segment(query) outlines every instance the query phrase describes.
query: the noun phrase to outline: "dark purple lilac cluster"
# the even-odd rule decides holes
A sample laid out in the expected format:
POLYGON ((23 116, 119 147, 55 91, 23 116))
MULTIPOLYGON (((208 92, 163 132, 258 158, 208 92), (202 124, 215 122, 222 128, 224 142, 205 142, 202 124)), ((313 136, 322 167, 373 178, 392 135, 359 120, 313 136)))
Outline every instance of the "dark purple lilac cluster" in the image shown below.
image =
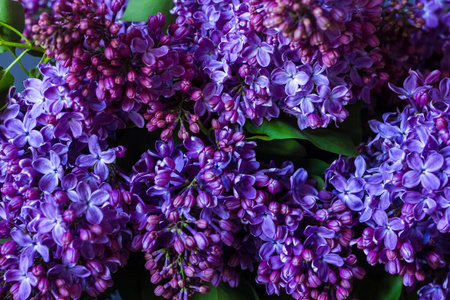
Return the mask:
POLYGON ((125 4, 125 1, 112 1, 110 6, 103 2, 99 4, 90 0, 84 1, 60 1, 54 8, 54 15, 42 13, 38 24, 33 27, 37 44, 44 47, 48 56, 54 57, 70 70, 65 79, 70 88, 80 90, 83 96, 94 98, 105 105, 105 111, 109 119, 130 119, 139 127, 143 127, 147 119, 147 128, 151 131, 162 129, 161 138, 166 141, 171 137, 176 126, 180 124, 179 133, 180 138, 187 138, 189 135, 187 131, 198 132, 197 117, 194 113, 194 100, 198 99, 199 89, 194 87, 192 82, 200 79, 193 62, 193 53, 186 46, 189 29, 183 26, 171 23, 165 35, 162 30, 166 18, 160 13, 156 16, 151 16, 147 23, 128 23, 115 20, 125 4))
POLYGON ((408 105, 400 112, 384 114, 382 122, 374 120, 369 122, 371 129, 378 135, 362 150, 362 155, 354 159, 340 159, 334 162, 327 172, 328 183, 334 188, 334 193, 353 211, 359 212, 359 222, 367 226, 355 241, 358 248, 364 250, 369 264, 384 264, 387 272, 402 275, 404 285, 408 287, 429 284, 419 290, 419 295, 424 299, 443 299, 449 296, 437 296, 446 293, 449 254, 450 208, 449 156, 450 134, 448 124, 449 119, 448 110, 450 102, 450 78, 441 79, 437 87, 432 87, 439 81, 440 71, 434 71, 426 76, 417 71, 410 71, 410 75, 406 79, 402 88, 389 85, 399 98, 407 101, 408 105))
POLYGON ((104 108, 97 100, 85 98, 70 89, 63 79, 67 71, 58 62, 56 66, 41 65, 40 70, 44 76, 43 80, 31 78, 24 82, 25 90, 15 96, 13 87, 7 103, 0 113, 0 181, 1 187, 0 218, 0 238, 8 239, 0 248, 1 297, 23 300, 32 297, 36 299, 80 299, 83 291, 95 297, 113 284, 111 275, 127 261, 132 238, 130 229, 125 228, 130 217, 122 204, 131 200, 126 184, 114 162, 124 155, 125 148, 121 147, 109 148, 107 140, 113 127, 112 122, 102 124, 98 121, 104 108))

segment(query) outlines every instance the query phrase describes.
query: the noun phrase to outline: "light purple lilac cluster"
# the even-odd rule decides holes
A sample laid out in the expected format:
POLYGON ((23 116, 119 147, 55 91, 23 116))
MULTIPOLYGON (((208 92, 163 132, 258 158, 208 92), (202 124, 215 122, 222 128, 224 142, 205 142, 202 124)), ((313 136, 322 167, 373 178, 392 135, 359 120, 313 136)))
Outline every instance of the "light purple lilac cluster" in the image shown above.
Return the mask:
POLYGON ((450 102, 450 78, 444 78, 439 83, 440 71, 434 71, 425 76, 417 71, 411 71, 402 88, 390 84, 390 88, 402 99, 409 103, 401 112, 383 114, 383 121, 373 120, 369 122, 371 129, 378 135, 362 150, 362 155, 354 159, 341 158, 333 163, 327 171, 327 178, 335 193, 350 209, 359 213, 359 222, 365 225, 362 235, 355 240, 357 247, 364 250, 369 265, 383 264, 388 273, 403 275, 403 284, 408 287, 423 286, 418 292, 422 299, 447 299, 448 272, 450 217, 450 186, 448 169, 450 161, 449 155, 450 135, 448 124, 449 120, 448 110, 450 102))
POLYGON ((318 299, 346 299, 351 291, 353 277, 361 279, 366 272, 356 264, 356 256, 352 253, 350 243, 354 234, 351 228, 356 214, 329 192, 319 192, 313 187, 315 180, 308 180, 307 172, 303 169, 296 170, 291 162, 285 162, 279 167, 259 163, 255 157, 255 142, 246 141, 243 133, 234 126, 226 126, 213 118, 214 136, 200 135, 186 139, 183 145, 175 146, 172 140, 167 143, 158 140, 155 151, 147 150, 135 166, 129 180, 135 210, 131 214, 131 221, 134 225, 135 233, 133 248, 144 251, 152 282, 158 285, 154 292, 167 298, 184 299, 196 292, 205 293, 209 291, 207 283, 218 285, 226 281, 232 287, 239 285, 240 270, 252 269, 255 262, 259 264, 256 277, 257 282, 266 286, 268 294, 279 294, 283 290, 297 299, 313 298, 318 299))
MULTIPOLYGON (((341 38, 342 42, 347 44, 346 51, 340 51, 324 40, 326 35, 322 30, 314 30, 310 38, 313 48, 304 46, 301 42, 287 38, 276 28, 265 27, 264 22, 268 20, 264 7, 270 5, 262 1, 246 1, 240 2, 224 1, 209 1, 177 0, 173 12, 178 14, 177 24, 186 24, 192 32, 194 58, 204 80, 198 98, 204 105, 196 104, 196 114, 200 116, 208 112, 219 114, 221 122, 243 125, 248 118, 255 124, 261 124, 264 119, 277 118, 282 111, 298 119, 300 129, 309 128, 325 127, 331 122, 341 122, 349 115, 344 106, 359 99, 370 102, 370 92, 377 84, 381 84, 387 79, 386 74, 377 71, 381 66, 381 57, 373 47, 378 44, 373 33, 380 16, 381 8, 378 2, 372 5, 368 3, 349 7, 349 12, 341 11, 341 21, 351 18, 357 7, 361 16, 346 32, 337 30, 335 39, 341 38), (370 33, 373 38, 369 44, 360 42, 370 33)), ((309 1, 305 13, 310 14, 322 11, 318 1, 309 1)), ((341 1, 329 1, 330 9, 323 7, 323 14, 328 13, 332 6, 339 6, 341 1)))
POLYGON ((23 300, 32 297, 36 299, 80 299, 83 291, 95 297, 113 284, 111 276, 119 267, 124 266, 128 258, 133 233, 126 227, 130 216, 122 204, 132 200, 114 160, 123 156, 125 149, 121 146, 109 148, 107 139, 110 135, 112 124, 98 122, 104 108, 98 101, 83 97, 76 91, 71 92, 63 78, 67 71, 58 62, 56 66, 41 65, 40 70, 43 75, 43 80, 31 78, 24 82, 25 89, 22 93, 14 95, 14 88, 11 89, 8 101, 0 113, 0 181, 1 187, 0 218, 0 238, 8 239, 0 248, 1 297, 23 300))
POLYGON ((421 16, 425 21, 422 30, 415 32, 411 37, 413 45, 419 55, 421 61, 426 62, 427 68, 431 69, 438 68, 443 71, 443 76, 450 77, 450 28, 450 1, 436 0, 425 0, 419 2, 423 4, 422 14, 421 16))

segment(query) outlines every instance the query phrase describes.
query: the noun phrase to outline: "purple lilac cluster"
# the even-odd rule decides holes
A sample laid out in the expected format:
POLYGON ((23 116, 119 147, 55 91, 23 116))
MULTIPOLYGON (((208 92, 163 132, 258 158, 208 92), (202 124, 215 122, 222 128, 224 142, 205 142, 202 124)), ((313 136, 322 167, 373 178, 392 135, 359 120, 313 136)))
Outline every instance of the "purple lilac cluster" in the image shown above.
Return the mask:
POLYGON ((424 20, 424 25, 422 30, 415 32, 412 36, 412 44, 420 56, 421 61, 426 61, 427 68, 438 68, 442 71, 444 76, 450 76, 450 54, 449 56, 450 50, 450 2, 441 0, 425 0, 419 2, 423 4, 422 17, 424 20))
MULTIPOLYGON (((194 101, 202 101, 196 105, 196 115, 202 116, 208 112, 219 114, 220 121, 243 125, 248 118, 255 124, 261 124, 264 119, 278 118, 282 111, 298 119, 300 129, 309 128, 325 127, 331 122, 341 122, 349 115, 344 106, 359 99, 370 102, 370 90, 387 79, 386 74, 378 74, 375 70, 381 67, 381 56, 374 50, 369 52, 365 51, 367 43, 356 48, 349 45, 347 51, 341 53, 336 49, 325 44, 323 31, 316 31, 311 38, 314 48, 324 49, 323 53, 307 47, 303 48, 301 43, 286 37, 276 28, 268 28, 263 24, 266 16, 263 10, 264 3, 256 1, 226 2, 209 1, 198 3, 192 0, 175 1, 174 13, 178 14, 177 24, 186 24, 192 32, 194 58, 204 81, 198 94, 194 101)), ((381 9, 377 3, 373 9, 366 1, 367 7, 359 7, 362 16, 368 15, 366 22, 364 18, 354 24, 354 32, 370 32, 374 42, 372 46, 378 45, 373 34, 381 9), (373 19, 373 25, 368 19, 373 19)), ((353 39, 342 32, 342 41, 346 35, 349 40, 353 39)), ((313 7, 320 1, 310 1, 313 7)), ((361 44, 355 40, 355 44, 361 44)))
POLYGON ((1 185, 0 222, 0 236, 8 240, 0 247, 1 297, 21 300, 30 298, 39 299, 80 299, 83 291, 94 297, 113 285, 111 275, 127 262, 132 238, 130 230, 126 228, 130 216, 122 205, 131 199, 126 184, 120 175, 120 171, 115 165, 115 160, 123 156, 125 150, 122 146, 110 148, 107 141, 112 124, 93 121, 101 116, 102 105, 97 101, 83 97, 75 91, 71 92, 63 79, 67 71, 58 62, 56 66, 41 65, 40 70, 43 75, 43 80, 31 78, 24 81, 25 91, 15 95, 12 87, 7 104, 0 113, 0 181, 1 185))
POLYGON ((362 155, 354 159, 340 159, 334 162, 328 170, 326 176, 336 195, 344 201, 350 209, 359 213, 359 222, 367 226, 355 240, 357 247, 364 250, 369 265, 384 264, 386 272, 403 275, 403 284, 411 289, 416 286, 424 286, 418 291, 422 299, 443 299, 449 297, 441 295, 447 294, 448 274, 450 215, 450 187, 448 167, 450 163, 449 152, 450 139, 448 110, 450 102, 450 78, 444 78, 439 83, 440 71, 434 71, 425 76, 417 71, 410 71, 402 87, 390 86, 400 99, 405 100, 409 103, 401 112, 383 114, 383 121, 372 120, 368 123, 377 136, 362 150, 362 155))
POLYGON ((351 228, 356 214, 337 198, 335 202, 331 193, 323 191, 319 193, 313 186, 316 181, 308 179, 307 172, 303 169, 295 170, 292 162, 285 162, 278 168, 274 164, 264 165, 255 159, 255 143, 244 139, 244 134, 235 128, 222 125, 218 120, 213 120, 214 136, 193 136, 185 140, 183 145, 175 146, 173 141, 156 143, 156 150, 145 152, 135 166, 129 180, 135 209, 130 215, 135 231, 133 247, 144 251, 152 282, 158 285, 154 292, 167 298, 184 299, 195 292, 208 293, 207 282, 217 286, 225 281, 232 287, 239 285, 239 270, 252 270, 255 262, 259 264, 255 281, 265 286, 268 294, 279 294, 283 290, 297 299, 313 298, 318 299, 346 299, 351 291, 353 277, 361 279, 365 273, 352 253, 350 243, 354 234, 351 228))

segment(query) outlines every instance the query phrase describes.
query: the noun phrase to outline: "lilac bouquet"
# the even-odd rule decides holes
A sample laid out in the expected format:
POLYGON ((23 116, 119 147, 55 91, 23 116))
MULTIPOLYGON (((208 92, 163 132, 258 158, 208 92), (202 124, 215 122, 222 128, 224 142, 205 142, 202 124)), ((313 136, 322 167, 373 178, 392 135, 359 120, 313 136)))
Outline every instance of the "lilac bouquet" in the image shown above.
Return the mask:
POLYGON ((352 299, 449 299, 450 260, 450 59, 450 1, 436 0, 397 1, 341 0, 148 1, 148 7, 137 0, 1 0, 0 5, 0 51, 10 51, 15 60, 0 71, 0 265, 0 298, 5 299, 169 299, 178 300, 255 299, 337 300, 352 299), (28 76, 21 90, 9 70, 17 63, 28 76), (41 57, 40 63, 29 71, 20 61, 25 54, 41 57))

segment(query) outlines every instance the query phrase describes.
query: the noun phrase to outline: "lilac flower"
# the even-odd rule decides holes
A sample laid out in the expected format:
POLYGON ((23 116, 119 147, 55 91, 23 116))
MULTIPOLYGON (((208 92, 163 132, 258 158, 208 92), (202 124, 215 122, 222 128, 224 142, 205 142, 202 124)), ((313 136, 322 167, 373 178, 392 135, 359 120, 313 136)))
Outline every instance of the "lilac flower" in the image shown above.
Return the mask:
POLYGON ((62 245, 61 239, 64 233, 66 232, 65 223, 58 208, 51 203, 44 203, 40 206, 43 216, 38 220, 37 225, 37 230, 40 234, 44 234, 52 231, 52 236, 55 241, 60 245, 62 245))
POLYGON ((331 264, 340 267, 344 265, 343 259, 338 254, 330 253, 331 249, 328 245, 323 245, 318 247, 315 254, 316 254, 312 262, 312 267, 315 272, 319 274, 319 279, 324 282, 328 282, 329 272, 329 264, 331 264))
POLYGON ((21 148, 27 143, 32 147, 37 148, 43 143, 43 139, 42 135, 38 130, 34 130, 37 124, 36 119, 31 118, 27 113, 24 117, 23 122, 18 119, 10 119, 5 122, 5 126, 6 130, 5 135, 8 137, 13 138, 13 144, 21 148))
POLYGON ((86 214, 86 219, 89 223, 94 224, 100 224, 104 216, 100 208, 108 201, 110 196, 108 191, 102 189, 98 189, 93 192, 92 193, 91 188, 86 182, 79 182, 77 188, 78 199, 71 200, 75 202, 71 204, 71 206, 77 215, 86 214))
POLYGON ((109 170, 107 164, 111 164, 115 159, 115 152, 111 149, 104 151, 100 147, 98 138, 96 135, 92 135, 89 139, 88 146, 89 146, 89 150, 91 154, 87 155, 80 155, 77 160, 77 164, 81 167, 89 167, 94 166, 94 171, 103 181, 107 178, 109 174, 109 170))
POLYGON ((301 86, 305 84, 309 81, 309 77, 306 73, 302 71, 298 72, 296 67, 294 63, 289 61, 284 64, 284 69, 277 69, 272 72, 272 81, 276 84, 285 85, 285 91, 288 96, 292 96, 299 90, 299 86, 301 86))
POLYGON ((248 45, 244 49, 241 54, 243 58, 247 60, 251 58, 256 56, 257 61, 259 65, 263 67, 267 67, 270 63, 270 56, 273 52, 273 47, 266 43, 261 41, 261 40, 255 33, 251 33, 248 37, 248 45))
POLYGON ((158 48, 153 48, 155 44, 154 40, 150 36, 146 36, 142 38, 137 37, 132 40, 131 45, 133 51, 143 54, 142 61, 148 66, 153 66, 156 62, 157 58, 159 58, 165 55, 169 52, 169 47, 165 45, 158 48))
POLYGON ((45 175, 39 180, 39 186, 41 190, 51 192, 58 186, 59 180, 64 176, 64 171, 62 166, 60 157, 55 152, 51 150, 49 154, 50 154, 50 159, 48 159, 41 157, 32 162, 33 169, 45 175))
POLYGON ((421 155, 417 152, 413 152, 407 156, 406 160, 411 170, 405 173, 402 180, 404 186, 410 188, 416 187, 420 183, 429 190, 434 190, 440 188, 440 180, 434 173, 440 170, 444 163, 444 159, 440 154, 433 152, 428 155, 425 161, 421 158, 421 155))
POLYGON ((373 219, 379 227, 375 228, 374 238, 377 243, 381 243, 384 238, 384 244, 387 248, 392 250, 396 247, 398 239, 397 234, 393 231, 399 231, 405 228, 404 222, 399 218, 395 217, 388 220, 388 217, 385 211, 380 210, 376 210, 373 215, 373 219))
POLYGON ((23 247, 22 254, 29 257, 30 261, 32 261, 36 252, 40 254, 45 262, 49 262, 49 251, 48 247, 42 244, 42 236, 39 234, 37 234, 32 237, 20 230, 11 230, 11 236, 17 244, 23 247))
POLYGON ((28 299, 30 295, 32 290, 32 286, 37 286, 38 280, 35 275, 31 272, 29 272, 29 269, 32 265, 32 261, 30 261, 27 255, 20 255, 19 269, 10 269, 4 274, 4 278, 6 282, 12 282, 16 281, 20 283, 19 289, 17 295, 18 298, 22 300, 28 299))
POLYGON ((344 201, 349 208, 355 211, 359 211, 363 209, 364 205, 361 199, 362 191, 364 187, 364 181, 360 178, 352 178, 347 180, 343 177, 339 175, 335 175, 330 181, 339 193, 338 196, 342 201, 344 201))
POLYGON ((78 265, 74 263, 71 263, 67 262, 63 264, 59 264, 53 267, 48 270, 48 274, 58 274, 58 277, 65 280, 66 283, 71 284, 75 280, 73 279, 81 278, 85 278, 91 275, 91 273, 86 267, 78 265))

